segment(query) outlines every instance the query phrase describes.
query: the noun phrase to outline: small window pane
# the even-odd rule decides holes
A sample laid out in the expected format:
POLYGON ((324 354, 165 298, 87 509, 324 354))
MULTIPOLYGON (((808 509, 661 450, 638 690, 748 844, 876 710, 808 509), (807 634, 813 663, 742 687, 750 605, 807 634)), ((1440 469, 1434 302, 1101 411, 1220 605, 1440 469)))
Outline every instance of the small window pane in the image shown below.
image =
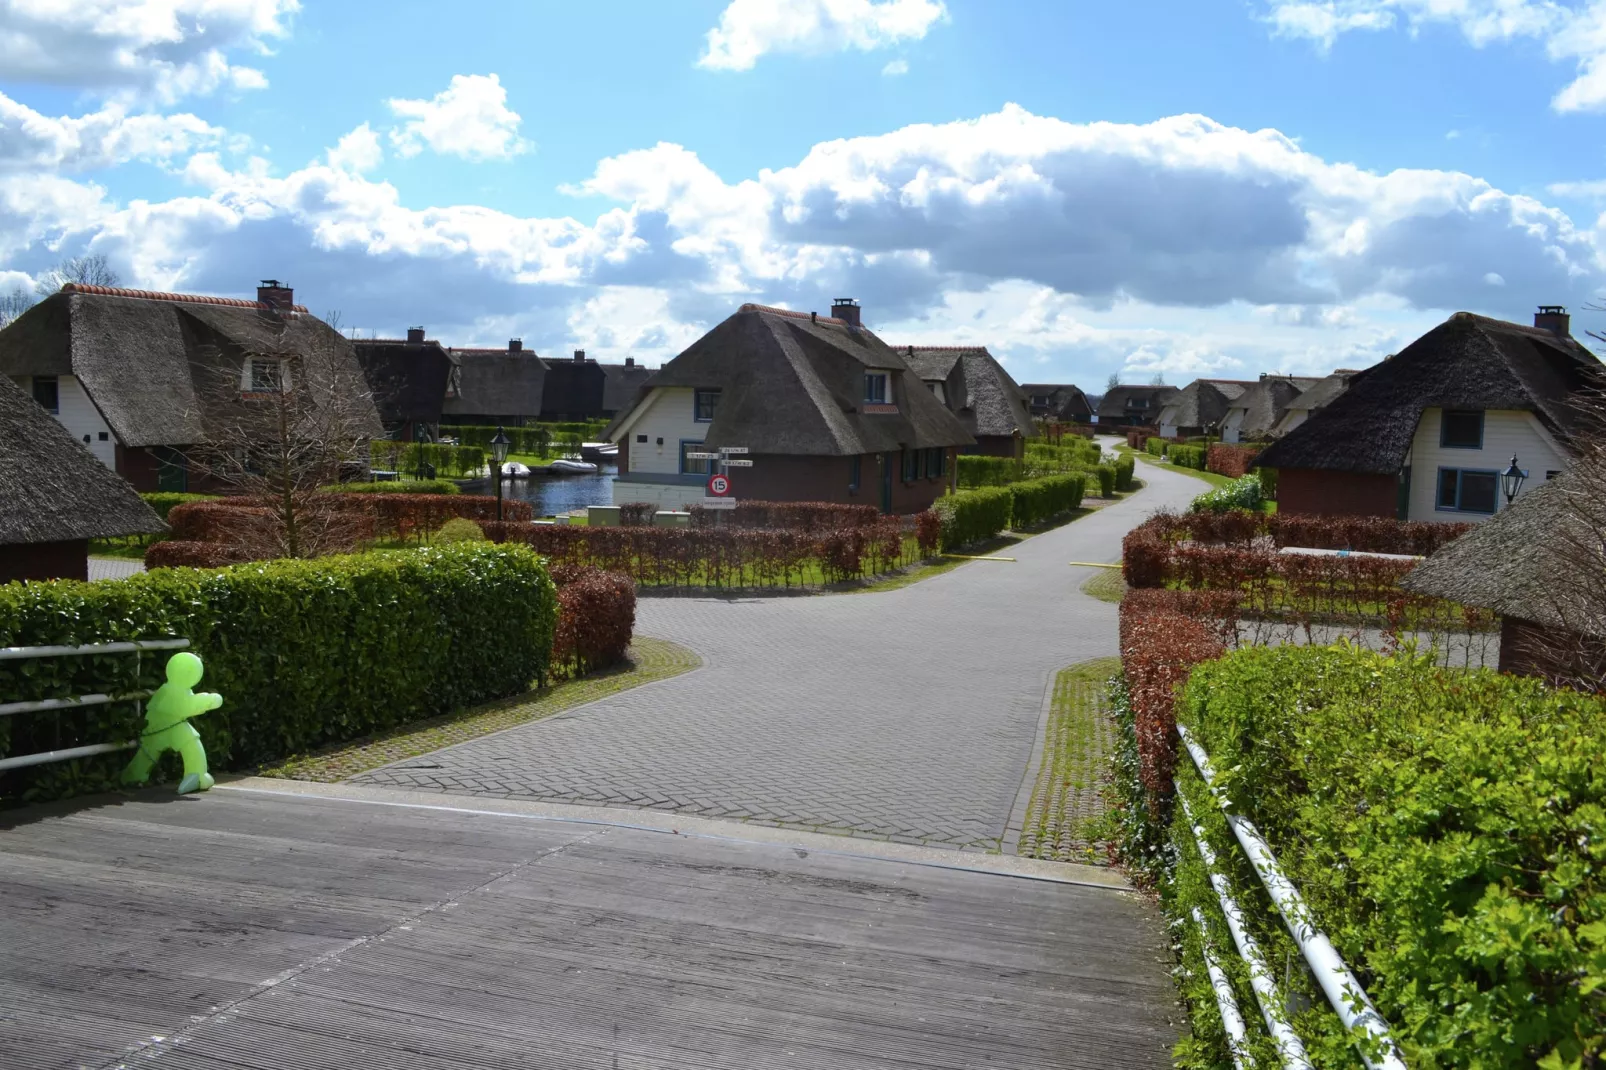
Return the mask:
POLYGON ((865 378, 865 402, 871 404, 885 404, 887 400, 887 375, 883 373, 866 373, 865 378))
POLYGON ((709 422, 713 420, 719 397, 720 391, 713 389, 695 391, 695 419, 700 422, 709 422))
POLYGON ((1438 501, 1438 507, 1448 509, 1455 509, 1457 502, 1457 484, 1458 470, 1444 469, 1439 472, 1438 501))
POLYGON ((1498 483, 1498 478, 1494 473, 1462 471, 1460 475, 1460 509, 1465 512, 1484 513, 1491 514, 1495 512, 1498 483))
POLYGON ((279 391, 281 367, 280 362, 268 360, 252 360, 251 365, 250 388, 252 392, 266 393, 279 391))
POLYGON ((681 442, 680 447, 680 471, 685 474, 711 474, 711 461, 707 459, 695 459, 686 457, 688 453, 706 452, 702 442, 681 442))
POLYGON ((58 381, 56 377, 34 377, 32 381, 32 392, 35 401, 50 413, 55 414, 59 413, 59 396, 58 381))
POLYGON ((1480 449, 1482 445, 1483 431, 1483 412, 1471 412, 1446 411, 1443 415, 1441 431, 1441 446, 1448 448, 1480 449))

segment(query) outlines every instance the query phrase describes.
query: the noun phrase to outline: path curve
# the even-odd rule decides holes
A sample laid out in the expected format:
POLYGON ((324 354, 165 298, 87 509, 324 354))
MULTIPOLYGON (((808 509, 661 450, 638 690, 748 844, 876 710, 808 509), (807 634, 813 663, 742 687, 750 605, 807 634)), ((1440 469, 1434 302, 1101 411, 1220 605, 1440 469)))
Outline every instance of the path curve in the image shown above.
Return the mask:
POLYGON ((1159 508, 1182 508, 1205 487, 1199 480, 1159 467, 1139 464, 1145 490, 1061 528, 1030 538, 1008 552, 1016 563, 977 561, 895 591, 813 597, 651 598, 639 602, 637 632, 686 644, 705 659, 702 668, 530 724, 360 775, 359 782, 418 790, 650 808, 891 840, 983 850, 1008 846, 1012 816, 1038 740, 1047 687, 1054 672, 1069 664, 1117 653, 1116 608, 1079 591, 1093 570, 1068 566, 1070 561, 1116 561, 1123 534, 1159 508))

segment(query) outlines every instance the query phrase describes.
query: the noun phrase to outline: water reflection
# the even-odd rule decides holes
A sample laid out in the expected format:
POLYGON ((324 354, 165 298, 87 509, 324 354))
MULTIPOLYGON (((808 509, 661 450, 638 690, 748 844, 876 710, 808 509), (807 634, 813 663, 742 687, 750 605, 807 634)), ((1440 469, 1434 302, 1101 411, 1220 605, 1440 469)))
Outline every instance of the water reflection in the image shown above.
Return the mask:
MULTIPOLYGON (((527 479, 504 479, 501 492, 505 499, 532 502, 535 516, 550 516, 594 505, 613 505, 612 485, 618 466, 604 464, 596 474, 547 475, 537 474, 527 479)), ((462 484, 463 493, 495 495, 495 487, 488 478, 476 482, 462 484)))

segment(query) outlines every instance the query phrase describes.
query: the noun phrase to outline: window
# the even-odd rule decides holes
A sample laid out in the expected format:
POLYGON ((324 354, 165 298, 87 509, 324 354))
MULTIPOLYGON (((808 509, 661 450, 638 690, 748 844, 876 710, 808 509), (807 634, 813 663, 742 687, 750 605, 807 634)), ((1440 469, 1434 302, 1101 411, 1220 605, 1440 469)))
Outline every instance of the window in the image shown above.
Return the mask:
POLYGON ((713 420, 720 394, 719 389, 699 389, 694 391, 694 419, 698 422, 709 422, 713 420))
POLYGON ((902 469, 902 478, 904 482, 909 483, 915 482, 920 478, 921 466, 920 451, 906 448, 903 452, 902 469))
POLYGON ((887 404, 889 399, 888 394, 888 374, 884 372, 870 372, 865 374, 865 404, 887 404))
POLYGON ((252 359, 250 363, 249 376, 249 391, 253 393, 278 393, 284 389, 284 366, 282 361, 267 359, 252 359))
POLYGON ((850 475, 849 488, 850 492, 857 492, 861 485, 862 469, 862 459, 860 455, 854 455, 850 461, 850 475))
POLYGON ((1441 447, 1461 449, 1482 449, 1484 413, 1480 411, 1459 411, 1447 410, 1442 413, 1441 428, 1441 447))
POLYGON ((1486 514, 1493 514, 1496 510, 1499 481, 1498 473, 1494 471, 1443 468, 1439 470, 1438 492, 1436 505, 1439 510, 1486 514))
POLYGON ((703 443, 699 441, 691 441, 681 440, 680 445, 680 472, 684 474, 692 474, 709 475, 712 471, 712 462, 707 459, 688 458, 687 454, 705 452, 703 443))
POLYGON ((941 402, 946 405, 945 383, 938 381, 929 383, 932 394, 941 402))
POLYGON ((1149 398, 1132 398, 1128 400, 1127 407, 1130 409, 1146 409, 1149 405, 1149 398))
POLYGON ((648 442, 648 436, 645 434, 637 434, 635 441, 640 444, 644 444, 648 442))
POLYGON ((1031 399, 1031 404, 1035 406, 1046 407, 1049 403, 1049 397, 1046 395, 1033 395, 1031 399))
POLYGON ((59 396, 58 381, 55 376, 34 376, 32 380, 32 392, 34 400, 50 413, 59 415, 59 396))
POLYGON ((926 477, 931 479, 940 478, 944 475, 946 452, 944 448, 939 447, 926 450, 926 477))

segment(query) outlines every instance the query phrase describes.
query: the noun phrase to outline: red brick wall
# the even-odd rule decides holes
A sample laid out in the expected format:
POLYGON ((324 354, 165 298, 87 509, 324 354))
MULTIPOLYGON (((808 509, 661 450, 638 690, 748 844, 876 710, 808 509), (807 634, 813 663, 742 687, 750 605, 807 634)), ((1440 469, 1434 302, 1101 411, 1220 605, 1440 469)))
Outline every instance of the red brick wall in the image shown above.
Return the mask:
POLYGON ((158 482, 159 465, 156 459, 147 449, 127 447, 117 444, 115 456, 117 473, 132 485, 137 492, 152 493, 159 489, 158 482))
POLYGON ((87 580, 88 540, 70 540, 66 541, 7 545, 0 548, 0 584, 21 580, 73 579, 87 580))
POLYGON ((1017 436, 977 436, 977 445, 969 451, 977 455, 1020 458, 1024 455, 1024 439, 1017 436))
POLYGON ((1397 517, 1398 480, 1395 476, 1307 469, 1279 469, 1277 479, 1278 512, 1285 514, 1397 517))
MULTIPOLYGON (((856 492, 850 491, 851 457, 813 457, 789 455, 753 455, 754 467, 732 469, 733 498, 772 501, 816 501, 879 506, 881 502, 881 454, 868 454, 861 457, 860 483, 856 492)), ((900 455, 891 454, 887 460, 893 465, 892 512, 902 514, 918 512, 928 508, 944 492, 953 476, 955 450, 950 447, 945 476, 933 480, 923 476, 912 483, 903 483, 900 455)))

